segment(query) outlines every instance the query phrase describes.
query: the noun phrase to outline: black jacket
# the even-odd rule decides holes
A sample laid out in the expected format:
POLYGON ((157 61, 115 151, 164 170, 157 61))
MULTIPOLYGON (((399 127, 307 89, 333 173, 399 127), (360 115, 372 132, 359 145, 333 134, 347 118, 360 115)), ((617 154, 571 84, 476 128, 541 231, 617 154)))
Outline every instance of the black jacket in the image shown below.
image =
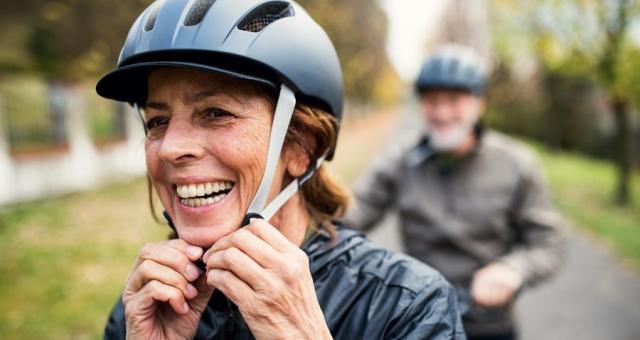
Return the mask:
MULTIPOLYGON (((458 311, 455 291, 438 272, 410 257, 383 249, 372 244, 360 233, 345 229, 339 229, 337 238, 333 240, 321 233, 315 235, 303 247, 309 258, 311 270, 319 302, 332 335, 336 339, 465 339, 458 311)), ((249 329, 235 306, 216 290, 201 318, 195 339, 253 339, 249 329)), ((124 307, 120 299, 111 314, 105 332, 105 339, 125 339, 124 307)))

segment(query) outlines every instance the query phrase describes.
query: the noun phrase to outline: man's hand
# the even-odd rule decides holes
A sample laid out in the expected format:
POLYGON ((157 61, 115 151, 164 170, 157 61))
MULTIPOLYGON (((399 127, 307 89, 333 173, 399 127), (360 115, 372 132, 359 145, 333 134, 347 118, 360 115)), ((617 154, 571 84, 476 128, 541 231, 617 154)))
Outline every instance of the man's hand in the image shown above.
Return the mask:
POLYGON ((479 270, 474 274, 471 285, 471 295, 475 303, 479 306, 485 308, 498 308, 503 307, 510 302, 523 283, 523 279, 522 275, 507 265, 499 263, 493 263, 479 270))

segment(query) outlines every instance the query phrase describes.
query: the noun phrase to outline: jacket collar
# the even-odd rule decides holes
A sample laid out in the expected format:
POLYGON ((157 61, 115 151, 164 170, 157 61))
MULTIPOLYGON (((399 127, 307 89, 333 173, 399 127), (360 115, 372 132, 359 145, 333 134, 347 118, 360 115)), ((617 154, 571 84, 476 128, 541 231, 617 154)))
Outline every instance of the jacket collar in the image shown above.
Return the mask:
POLYGON ((314 274, 339 257, 353 248, 363 243, 366 239, 362 233, 344 228, 341 222, 334 222, 337 228, 336 236, 332 238, 327 231, 321 230, 303 244, 302 249, 307 255, 309 259, 311 273, 314 274))

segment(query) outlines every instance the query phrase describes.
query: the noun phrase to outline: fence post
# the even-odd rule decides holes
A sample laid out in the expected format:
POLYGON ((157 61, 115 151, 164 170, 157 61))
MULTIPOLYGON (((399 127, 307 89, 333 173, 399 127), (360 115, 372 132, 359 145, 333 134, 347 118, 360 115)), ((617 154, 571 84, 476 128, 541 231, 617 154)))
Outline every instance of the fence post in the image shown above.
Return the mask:
POLYGON ((10 177, 12 175, 13 171, 12 163, 10 158, 6 132, 5 127, 5 121, 6 117, 4 111, 4 105, 2 96, 0 96, 0 205, 2 205, 9 202, 10 189, 12 188, 9 184, 11 180, 10 177))
POLYGON ((89 127, 87 116, 87 108, 85 94, 79 86, 69 86, 65 92, 66 101, 68 104, 66 114, 66 132, 71 150, 71 159, 74 167, 68 170, 70 176, 74 176, 73 183, 70 188, 74 190, 90 188, 97 184, 99 180, 102 176, 103 170, 99 165, 97 151, 92 142, 89 127))
POLYGON ((69 91, 65 85, 60 82, 53 82, 48 84, 48 102, 50 125, 50 135, 53 142, 57 144, 68 141, 67 137, 69 136, 66 128, 67 114, 70 108, 69 95, 69 91))
POLYGON ((127 144, 130 156, 127 169, 128 173, 137 175, 146 173, 145 153, 144 146, 145 137, 143 125, 139 118, 138 113, 134 108, 126 104, 120 104, 122 109, 124 112, 124 122, 127 144))

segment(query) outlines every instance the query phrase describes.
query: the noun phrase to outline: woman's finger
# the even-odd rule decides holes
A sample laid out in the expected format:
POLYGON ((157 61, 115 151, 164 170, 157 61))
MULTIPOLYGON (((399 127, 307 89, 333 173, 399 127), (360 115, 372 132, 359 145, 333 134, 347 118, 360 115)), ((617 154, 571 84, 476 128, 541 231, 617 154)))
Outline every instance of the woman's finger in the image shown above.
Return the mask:
POLYGON ((206 263, 208 268, 213 269, 218 269, 231 272, 238 278, 246 283, 255 291, 264 290, 271 278, 268 272, 249 256, 237 248, 233 247, 211 253, 206 263))
POLYGON ((145 245, 141 251, 138 260, 137 266, 141 265, 145 260, 150 260, 165 266, 169 267, 177 272, 181 273, 190 282, 194 281, 201 273, 199 269, 192 262, 188 255, 176 248, 181 243, 177 242, 166 242, 161 244, 156 244, 150 243, 145 245))
POLYGON ((135 296, 130 302, 127 307, 132 309, 135 311, 143 311, 153 307, 159 302, 164 302, 169 304, 176 313, 182 315, 187 314, 190 310, 190 308, 186 301, 184 296, 180 290, 172 286, 170 286, 158 281, 152 280, 145 285, 135 296))
POLYGON ((132 273, 127 284, 127 289, 138 291, 149 282, 154 280, 176 288, 180 289, 186 298, 190 299, 196 296, 198 292, 194 286, 188 282, 184 275, 175 271, 171 268, 151 260, 145 260, 132 273))
POLYGON ((287 253, 294 249, 298 249, 299 247, 290 242, 279 230, 267 222, 261 219, 253 219, 250 224, 242 228, 248 230, 270 245, 276 250, 283 253, 287 253))
POLYGON ((207 283, 219 290, 234 303, 239 306, 249 304, 251 303, 251 298, 254 293, 250 286, 246 283, 238 278, 236 275, 229 271, 220 269, 210 269, 207 273, 207 283))
POLYGON ((244 228, 238 230, 232 234, 219 240, 204 254, 203 259, 206 264, 209 257, 212 253, 231 248, 237 248, 247 255, 264 268, 270 268, 280 266, 282 265, 281 254, 278 252, 270 245, 249 230, 244 228))
POLYGON ((185 254, 189 259, 189 260, 193 262, 199 260, 202 256, 204 250, 200 247, 194 246, 181 239, 173 239, 163 242, 168 246, 173 248, 185 254))

